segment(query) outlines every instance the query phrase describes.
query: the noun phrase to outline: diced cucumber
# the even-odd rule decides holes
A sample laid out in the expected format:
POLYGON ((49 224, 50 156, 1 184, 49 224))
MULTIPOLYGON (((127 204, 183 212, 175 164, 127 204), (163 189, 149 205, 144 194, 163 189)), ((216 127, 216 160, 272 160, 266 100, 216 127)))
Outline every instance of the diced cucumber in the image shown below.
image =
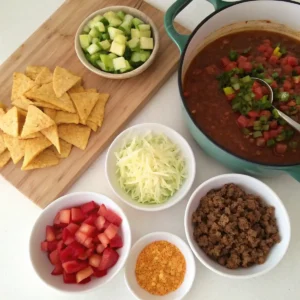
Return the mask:
POLYGON ((117 27, 121 25, 122 24, 122 20, 113 12, 112 11, 105 13, 104 16, 108 21, 110 26, 117 27))
POLYGON ((101 15, 97 15, 92 19, 95 23, 101 21, 103 18, 103 16, 101 15))
POLYGON ((127 46, 126 45, 125 51, 123 57, 126 59, 124 60, 129 60, 131 57, 132 53, 131 49, 127 46))
POLYGON ((95 66, 97 66, 97 62, 100 58, 100 53, 95 53, 91 55, 89 61, 95 66))
POLYGON ((140 40, 140 48, 142 49, 146 49, 151 50, 155 47, 154 46, 153 38, 141 37, 140 40))
POLYGON ((104 63, 100 60, 99 60, 96 62, 98 66, 99 66, 101 70, 105 71, 109 71, 106 67, 104 63))
POLYGON ((90 29, 90 28, 87 24, 85 27, 84 25, 83 32, 85 33, 89 33, 90 29))
POLYGON ((129 60, 125 60, 126 66, 125 68, 120 69, 120 73, 123 73, 129 71, 133 69, 129 62, 127 61, 129 60))
POLYGON ((114 58, 113 61, 113 65, 115 70, 118 70, 126 68, 126 63, 124 57, 117 57, 119 58, 114 58))
POLYGON ((127 33, 125 34, 130 34, 130 30, 132 26, 132 24, 133 16, 129 14, 126 14, 122 23, 120 26, 121 30, 122 29, 127 33))
POLYGON ((125 44, 120 44, 114 41, 113 41, 111 45, 110 52, 117 54, 119 56, 123 56, 125 51, 125 46, 126 48, 125 44))
POLYGON ((88 53, 92 55, 93 54, 101 50, 99 46, 95 44, 92 44, 86 49, 88 53))
POLYGON ((141 56, 139 52, 133 52, 131 57, 131 61, 135 63, 137 63, 141 62, 141 56))
POLYGON ((89 35, 92 37, 100 37, 101 33, 99 32, 97 28, 94 27, 90 30, 89 35))
POLYGON ((113 59, 119 57, 117 55, 113 53, 109 53, 108 56, 109 56, 113 59))
POLYGON ((84 49, 88 48, 92 41, 92 37, 91 36, 86 34, 83 34, 79 36, 79 39, 81 47, 84 49))
POLYGON ((103 50, 107 50, 108 51, 110 49, 111 45, 112 44, 108 41, 110 40, 104 40, 99 43, 103 50))
POLYGON ((138 24, 138 29, 141 31, 150 31, 151 29, 150 25, 148 24, 140 24, 139 26, 138 24))
POLYGON ((110 38, 108 33, 103 33, 102 36, 103 40, 109 40, 109 38, 110 38))
POLYGON ((92 44, 96 44, 100 43, 100 39, 98 38, 92 38, 92 44))
POLYGON ((111 11, 107 11, 109 12, 104 13, 104 15, 103 15, 107 20, 112 17, 116 17, 117 16, 115 12, 111 11))
POLYGON ((114 71, 113 59, 109 56, 105 54, 101 54, 100 57, 101 60, 104 64, 107 70, 112 71, 114 71))
POLYGON ((112 27, 108 27, 108 32, 111 40, 114 40, 115 36, 120 35, 124 35, 124 32, 122 30, 112 27))
POLYGON ((141 50, 140 53, 140 58, 142 62, 146 62, 149 58, 151 54, 151 52, 149 51, 141 50))
POLYGON ((145 23, 143 21, 138 18, 133 18, 132 22, 135 27, 138 28, 139 25, 145 23))
POLYGON ((94 27, 97 28, 98 31, 101 32, 105 32, 106 30, 106 29, 103 23, 99 21, 100 22, 96 22, 94 27))
POLYGON ((137 48, 138 47, 140 42, 139 39, 140 38, 133 38, 127 42, 127 46, 131 49, 137 48))
POLYGON ((140 31, 137 29, 131 29, 131 37, 134 38, 140 38, 140 31))
POLYGON ((119 34, 115 36, 114 41, 120 44, 126 44, 126 42, 127 38, 123 35, 121 35, 119 34))
POLYGON ((145 37, 150 38, 151 36, 151 31, 149 30, 145 31, 141 31, 139 32, 140 36, 141 37, 145 37))
POLYGON ((123 11, 119 11, 115 14, 123 21, 124 20, 125 14, 123 11))

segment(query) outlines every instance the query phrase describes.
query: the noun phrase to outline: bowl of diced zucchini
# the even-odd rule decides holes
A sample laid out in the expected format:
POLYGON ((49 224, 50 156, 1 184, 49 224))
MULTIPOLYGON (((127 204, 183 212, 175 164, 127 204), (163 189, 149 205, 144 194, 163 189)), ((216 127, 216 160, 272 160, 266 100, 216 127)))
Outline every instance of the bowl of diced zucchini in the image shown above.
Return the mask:
POLYGON ((101 76, 112 79, 126 79, 138 75, 148 68, 154 60, 159 48, 159 36, 157 28, 151 19, 142 12, 134 8, 126 6, 111 6, 99 10, 93 13, 84 20, 77 31, 75 39, 75 49, 78 57, 84 66, 93 72, 101 76))

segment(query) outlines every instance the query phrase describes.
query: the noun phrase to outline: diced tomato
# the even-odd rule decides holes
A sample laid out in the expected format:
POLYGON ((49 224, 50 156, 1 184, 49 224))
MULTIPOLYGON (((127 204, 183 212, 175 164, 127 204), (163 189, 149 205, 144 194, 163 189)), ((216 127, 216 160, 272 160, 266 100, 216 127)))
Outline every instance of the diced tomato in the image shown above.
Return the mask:
POLYGON ((98 236, 99 240, 104 247, 107 247, 109 243, 110 242, 108 238, 104 233, 100 233, 98 236))
POLYGON ((283 84, 284 91, 285 91, 289 92, 292 87, 292 83, 290 81, 286 80, 285 80, 283 84))
POLYGON ((84 269, 83 269, 78 272, 77 271, 76 278, 76 282, 79 283, 81 282, 92 275, 93 275, 94 271, 93 271, 92 267, 89 266, 84 269))
POLYGON ((282 69, 285 75, 286 73, 288 75, 292 73, 293 69, 293 67, 289 65, 284 65, 283 67, 282 65, 282 69))
POLYGON ((276 129, 278 126, 278 124, 276 120, 272 120, 269 125, 270 128, 272 129, 276 129))
POLYGON ((64 283, 69 284, 76 283, 76 274, 68 274, 65 272, 63 272, 63 277, 64 283))
POLYGON ((103 204, 101 204, 99 210, 98 211, 98 215, 105 217, 107 210, 106 206, 103 204))
POLYGON ((280 154, 284 154, 287 150, 287 145, 283 143, 277 143, 275 147, 275 149, 276 153, 280 154))
POLYGON ((62 239, 62 231, 61 231, 57 233, 56 234, 56 240, 58 240, 58 241, 62 239))
POLYGON ((269 61, 272 65, 276 65, 279 59, 278 56, 272 55, 269 59, 269 61))
POLYGON ((99 278, 104 276, 107 275, 107 270, 101 270, 101 271, 96 268, 93 268, 94 273, 93 274, 94 276, 99 278))
POLYGON ((266 61, 266 57, 260 56, 259 56, 255 58, 255 61, 258 63, 265 63, 266 61))
MULTIPOLYGON (((123 242, 121 236, 117 234, 113 239, 111 239, 110 243, 110 247, 113 248, 117 248, 115 249, 123 247, 123 242)), ((97 249, 98 251, 98 248, 97 249)))
POLYGON ((98 217, 98 214, 96 213, 94 213, 90 215, 84 222, 85 223, 91 225, 95 225, 95 222, 98 217))
POLYGON ((89 237, 84 241, 83 245, 88 248, 94 247, 93 246, 93 238, 89 237))
POLYGON ((71 218, 72 222, 77 222, 75 223, 82 222, 85 218, 85 217, 83 213, 80 208, 72 208, 71 211, 71 218))
POLYGON ((46 227, 46 239, 48 242, 55 241, 56 239, 55 233, 53 227, 48 225, 46 227))
POLYGON ((278 85, 276 81, 275 80, 269 85, 274 89, 278 88, 278 85))
POLYGON ((70 223, 65 229, 67 229, 73 236, 79 228, 79 227, 78 225, 74 223, 70 223))
POLYGON ((225 70, 226 71, 230 71, 235 68, 237 67, 237 63, 235 62, 230 62, 230 63, 226 65, 225 70))
POLYGON ((284 127, 283 126, 279 126, 277 129, 278 134, 282 132, 284 129, 284 127))
POLYGON ((272 130, 270 130, 269 133, 269 137, 270 139, 275 138, 278 136, 278 131, 274 129, 272 130))
POLYGON ((257 50, 260 52, 265 52, 267 48, 267 46, 268 45, 262 44, 261 45, 257 47, 257 50))
POLYGON ((59 263, 60 264, 56 264, 52 272, 51 271, 52 276, 53 274, 54 276, 63 274, 63 269, 61 264, 59 263))
POLYGON ((264 116, 265 117, 268 119, 271 117, 272 113, 271 112, 267 110, 264 110, 260 112, 260 116, 264 116))
POLYGON ((122 221, 121 217, 116 214, 116 213, 109 209, 107 209, 106 214, 105 213, 104 217, 108 222, 112 223, 117 226, 120 226, 122 222, 122 221))
POLYGON ((251 72, 252 68, 252 66, 251 62, 249 62, 245 61, 247 62, 242 62, 238 64, 238 67, 241 69, 245 70, 247 72, 251 72))
POLYGON ((237 63, 240 64, 241 63, 249 61, 248 60, 248 58, 244 56, 240 55, 237 60, 237 63))
POLYGON ((229 58, 228 57, 225 57, 221 58, 221 61, 224 67, 225 67, 231 62, 229 58))
POLYGON ((237 120, 238 125, 243 128, 247 127, 248 126, 248 122, 249 122, 248 118, 243 115, 241 115, 237 120))
POLYGON ((88 266, 87 262, 78 261, 74 260, 70 261, 68 261, 63 263, 62 266, 64 270, 67 274, 70 274, 75 273, 86 268, 88 266))
POLYGON ((256 139, 256 145, 259 147, 264 147, 266 143, 266 141, 264 137, 260 137, 256 139))
POLYGON ((59 255, 57 249, 53 251, 49 254, 49 259, 52 264, 55 265, 61 262, 60 261, 59 255))
POLYGON ((64 244, 62 240, 60 240, 57 245, 56 250, 57 248, 59 255, 60 253, 64 248, 64 244))
POLYGON ((263 95, 269 95, 270 92, 269 91, 267 87, 265 86, 263 86, 261 87, 263 95))
POLYGON ((254 81, 252 86, 252 90, 253 92, 256 88, 261 87, 260 83, 258 81, 254 81))
POLYGON ((80 231, 77 231, 75 234, 75 239, 78 243, 83 244, 84 244, 85 241, 88 237, 86 234, 80 231))
POLYGON ((57 246, 59 242, 56 240, 54 241, 48 242, 48 251, 51 252, 55 250, 56 248, 57 250, 57 246))
POLYGON ((110 240, 114 238, 115 237, 117 233, 119 228, 113 224, 110 224, 106 230, 105 229, 104 233, 110 240))
POLYGON ((102 216, 100 216, 96 219, 95 224, 96 228, 100 231, 101 230, 104 228, 105 221, 106 221, 104 217, 102 216))
POLYGON ((114 250, 111 248, 106 248, 103 253, 101 262, 99 267, 97 268, 100 270, 106 270, 114 266, 117 262, 119 258, 119 254, 114 250))
POLYGON ((64 262, 76 259, 81 255, 83 255, 85 252, 85 248, 77 242, 75 241, 69 245, 64 249, 60 251, 60 259, 63 263, 64 262))
POLYGON ((49 242, 45 241, 41 243, 41 250, 44 252, 48 252, 48 243, 49 242))
POLYGON ((88 277, 84 279, 77 284, 85 284, 91 281, 91 277, 88 277))
POLYGON ((281 105, 279 106, 280 110, 287 111, 289 110, 289 106, 285 105, 281 105))
POLYGON ((256 87, 253 91, 255 95, 255 99, 258 100, 260 100, 263 96, 263 91, 261 87, 256 87))
POLYGON ((300 75, 300 66, 295 67, 294 70, 298 73, 296 74, 300 75))
POLYGON ((263 134, 263 138, 266 142, 267 141, 271 138, 270 135, 269 131, 264 131, 263 134))
POLYGON ((96 229, 96 227, 90 225, 85 223, 82 223, 79 229, 79 231, 85 234, 89 237, 91 237, 95 231, 96 229))
POLYGON ((237 95, 233 93, 233 94, 226 95, 226 97, 228 101, 232 101, 236 96, 237 95))
POLYGON ((89 264, 94 267, 97 268, 99 267, 101 260, 101 256, 97 254, 92 254, 94 255, 90 256, 89 260, 89 264))
POLYGON ((96 250, 98 254, 101 254, 104 250, 106 247, 102 244, 98 244, 96 250))
POLYGON ((53 222, 55 225, 59 225, 60 223, 60 213, 58 212, 55 217, 53 222))
POLYGON ((64 209, 66 210, 61 210, 59 214, 59 217, 60 223, 69 224, 71 219, 71 211, 68 209, 64 209))
POLYGON ((291 56, 287 56, 287 64, 293 67, 297 66, 298 64, 298 59, 295 57, 291 56))
POLYGON ((267 45, 271 45, 271 41, 269 39, 265 39, 264 41, 263 39, 263 43, 267 45))
POLYGON ((297 105, 295 100, 291 100, 286 104, 290 107, 292 107, 297 105))
POLYGON ((253 127, 254 126, 254 122, 257 120, 254 118, 252 118, 248 120, 248 124, 247 127, 253 127))
POLYGON ((82 211, 84 214, 88 214, 94 211, 95 210, 97 210, 99 206, 93 201, 91 201, 89 202, 84 204, 80 207, 82 211))

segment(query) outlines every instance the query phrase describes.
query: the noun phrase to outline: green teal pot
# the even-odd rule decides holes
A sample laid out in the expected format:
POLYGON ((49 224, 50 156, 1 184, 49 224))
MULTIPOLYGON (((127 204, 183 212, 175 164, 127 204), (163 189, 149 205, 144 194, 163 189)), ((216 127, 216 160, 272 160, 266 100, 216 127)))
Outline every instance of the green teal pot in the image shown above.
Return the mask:
POLYGON ((207 0, 215 6, 216 11, 204 19, 195 29, 191 35, 184 35, 177 33, 173 25, 173 21, 177 14, 185 8, 193 0, 177 0, 168 10, 165 15, 165 28, 168 34, 178 47, 181 53, 178 76, 178 81, 183 107, 185 119, 190 132, 194 138, 204 151, 224 165, 237 172, 246 173, 256 176, 273 176, 284 172, 288 173, 300 182, 300 164, 282 166, 278 165, 258 164, 237 156, 224 149, 203 132, 193 120, 191 115, 187 108, 183 94, 183 79, 186 71, 194 56, 198 53, 197 50, 205 38, 221 28, 236 22, 242 22, 250 20, 262 20, 274 18, 277 23, 284 24, 296 30, 300 31, 300 7, 299 3, 290 1, 273 1, 271 0, 234 2, 224 2, 220 0, 207 0), (281 11, 285 11, 284 15, 281 11))

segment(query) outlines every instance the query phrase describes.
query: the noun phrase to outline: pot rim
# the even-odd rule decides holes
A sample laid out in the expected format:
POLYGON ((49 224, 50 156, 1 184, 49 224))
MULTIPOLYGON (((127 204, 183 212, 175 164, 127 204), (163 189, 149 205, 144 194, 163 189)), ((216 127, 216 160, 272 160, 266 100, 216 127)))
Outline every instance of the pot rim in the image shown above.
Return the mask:
MULTIPOLYGON (((184 58, 188 47, 191 41, 202 25, 210 19, 222 11, 230 8, 233 6, 242 4, 248 2, 259 2, 256 0, 244 0, 246 1, 237 2, 230 4, 232 5, 227 6, 215 11, 202 20, 196 27, 189 36, 183 51, 182 52, 180 57, 178 73, 178 82, 179 90, 182 102, 185 110, 195 126, 200 130, 202 134, 204 134, 206 138, 210 141, 216 146, 227 153, 235 157, 248 163, 269 167, 282 168, 293 167, 300 166, 300 163, 294 164, 271 164, 259 162, 256 162, 250 159, 247 159, 228 150, 221 145, 216 141, 209 136, 194 120, 191 113, 188 108, 186 102, 185 98, 183 94, 183 86, 181 78, 182 78, 184 58)), ((300 2, 298 2, 287 0, 278 0, 278 2, 283 2, 295 4, 300 5, 300 2)))

